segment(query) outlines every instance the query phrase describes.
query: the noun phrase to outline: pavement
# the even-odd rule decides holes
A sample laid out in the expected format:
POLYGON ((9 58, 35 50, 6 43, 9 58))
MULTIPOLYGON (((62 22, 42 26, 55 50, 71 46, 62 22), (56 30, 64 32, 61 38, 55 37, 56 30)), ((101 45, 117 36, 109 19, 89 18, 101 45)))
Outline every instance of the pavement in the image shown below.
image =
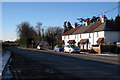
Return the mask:
MULTIPOLYGON (((31 73, 29 76, 27 75, 29 78, 33 78, 33 76, 37 75, 36 77, 40 78, 40 73, 37 72, 36 75, 35 72, 40 69, 36 68, 36 71, 35 68, 38 65, 45 65, 56 71, 56 74, 61 76, 61 79, 66 79, 70 78, 71 79, 88 80, 95 80, 100 79, 98 80, 108 79, 112 79, 119 80, 120 76, 119 71, 118 61, 118 57, 116 56, 99 56, 87 54, 78 54, 72 53, 72 54, 61 52, 55 52, 46 50, 46 51, 37 50, 33 49, 33 50, 28 49, 24 49, 14 48, 10 47, 12 48, 8 48, 15 54, 12 55, 17 55, 13 57, 19 56, 16 58, 14 59, 18 60, 22 60, 22 58, 24 58, 21 64, 27 66, 25 69, 23 65, 20 69, 19 68, 20 67, 15 65, 18 71, 16 72, 24 72, 24 71, 28 74, 30 73, 26 71, 29 71, 32 70, 33 74, 31 73), (28 67, 29 67, 29 70, 26 70, 27 68, 28 67), (23 57, 18 57, 20 56, 22 56, 23 57), (23 69, 25 70, 21 70, 19 70, 22 69, 23 69), (32 76, 30 76, 31 74, 32 76)), ((60 78, 58 75, 56 78, 60 78)), ((21 76, 23 75, 19 75, 19 77, 21 76)), ((52 77, 48 77, 49 79, 52 77)))

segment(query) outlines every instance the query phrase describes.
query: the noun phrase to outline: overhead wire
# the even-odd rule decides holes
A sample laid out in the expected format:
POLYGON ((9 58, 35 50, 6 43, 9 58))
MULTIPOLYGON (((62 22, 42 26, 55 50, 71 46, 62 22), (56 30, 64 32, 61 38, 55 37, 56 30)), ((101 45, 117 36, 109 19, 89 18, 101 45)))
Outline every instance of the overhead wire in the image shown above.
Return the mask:
MULTIPOLYGON (((99 16, 105 14, 114 10, 120 7, 120 6, 113 8, 109 10, 108 10, 96 15, 97 16, 99 16)), ((80 18, 79 18, 76 20, 80 20, 80 18)), ((82 18, 84 18, 83 16, 82 18)), ((91 17, 90 19, 92 19, 91 17)))

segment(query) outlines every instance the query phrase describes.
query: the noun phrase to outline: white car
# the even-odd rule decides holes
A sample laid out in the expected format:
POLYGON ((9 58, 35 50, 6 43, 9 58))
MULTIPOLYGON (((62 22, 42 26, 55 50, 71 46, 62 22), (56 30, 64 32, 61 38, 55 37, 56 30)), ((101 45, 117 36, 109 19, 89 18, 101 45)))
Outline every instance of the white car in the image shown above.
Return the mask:
POLYGON ((73 45, 66 45, 64 48, 64 52, 70 52, 68 53, 76 52, 80 53, 80 50, 77 46, 73 45))
POLYGON ((39 45, 38 44, 37 49, 42 50, 44 50, 45 49, 43 45, 39 45))

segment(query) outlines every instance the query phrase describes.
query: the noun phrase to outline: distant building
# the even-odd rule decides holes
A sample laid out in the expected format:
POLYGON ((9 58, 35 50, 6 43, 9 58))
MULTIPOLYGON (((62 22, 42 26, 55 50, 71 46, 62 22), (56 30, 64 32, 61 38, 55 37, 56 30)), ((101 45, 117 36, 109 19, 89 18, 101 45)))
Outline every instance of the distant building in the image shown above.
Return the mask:
POLYGON ((120 0, 118 3, 118 13, 120 17, 120 0))
POLYGON ((41 41, 39 45, 42 45, 46 48, 44 49, 49 49, 49 43, 45 41, 41 41))

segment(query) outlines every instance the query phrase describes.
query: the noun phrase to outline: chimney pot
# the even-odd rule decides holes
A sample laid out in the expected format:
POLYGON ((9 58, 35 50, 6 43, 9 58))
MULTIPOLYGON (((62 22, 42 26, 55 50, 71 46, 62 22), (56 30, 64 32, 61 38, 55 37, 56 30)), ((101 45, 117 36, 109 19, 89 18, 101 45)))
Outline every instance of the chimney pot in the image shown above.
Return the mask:
POLYGON ((89 26, 88 25, 90 19, 89 18, 87 19, 86 20, 85 26, 89 26))
POLYGON ((76 22, 74 25, 75 29, 78 25, 76 22))
POLYGON ((104 23, 105 21, 105 15, 102 15, 101 22, 104 23))
POLYGON ((86 19, 86 22, 89 22, 89 19, 86 19))

